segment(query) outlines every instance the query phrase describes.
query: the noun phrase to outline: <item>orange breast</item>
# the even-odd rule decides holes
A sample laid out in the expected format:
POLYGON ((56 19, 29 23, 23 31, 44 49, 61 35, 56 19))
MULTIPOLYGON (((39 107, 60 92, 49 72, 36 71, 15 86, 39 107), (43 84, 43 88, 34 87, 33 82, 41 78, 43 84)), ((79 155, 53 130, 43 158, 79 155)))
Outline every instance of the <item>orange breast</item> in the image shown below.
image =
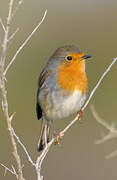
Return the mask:
POLYGON ((81 63, 77 63, 77 61, 71 64, 66 65, 62 64, 64 65, 61 64, 59 67, 57 80, 60 87, 65 90, 70 91, 68 92, 73 93, 75 89, 76 90, 79 90, 84 94, 86 91, 88 87, 88 81, 85 70, 85 63, 83 60, 81 63))

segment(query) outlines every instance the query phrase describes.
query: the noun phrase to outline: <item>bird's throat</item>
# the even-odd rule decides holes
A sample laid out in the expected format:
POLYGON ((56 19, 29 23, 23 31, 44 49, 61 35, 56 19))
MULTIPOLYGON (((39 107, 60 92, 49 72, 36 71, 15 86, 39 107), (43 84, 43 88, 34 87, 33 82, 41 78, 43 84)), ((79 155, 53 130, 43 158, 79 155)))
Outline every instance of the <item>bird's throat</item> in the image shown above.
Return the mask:
POLYGON ((57 80, 60 87, 63 89, 69 91, 71 94, 75 91, 73 90, 78 90, 82 92, 83 95, 86 91, 88 87, 88 81, 85 70, 85 67, 82 67, 76 64, 75 66, 66 66, 68 67, 60 65, 59 68, 57 76, 57 80))

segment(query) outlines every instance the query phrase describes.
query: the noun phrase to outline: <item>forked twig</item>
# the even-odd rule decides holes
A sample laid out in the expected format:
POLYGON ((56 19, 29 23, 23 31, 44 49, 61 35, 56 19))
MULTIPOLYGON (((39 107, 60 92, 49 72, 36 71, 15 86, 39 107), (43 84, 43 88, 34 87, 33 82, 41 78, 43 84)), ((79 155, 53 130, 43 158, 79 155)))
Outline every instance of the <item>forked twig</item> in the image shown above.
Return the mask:
POLYGON ((19 28, 17 28, 13 34, 8 38, 8 42, 10 42, 14 37, 19 30, 19 28))
POLYGON ((0 23, 5 33, 6 30, 5 27, 1 18, 0 19, 0 23))
MULTIPOLYGON (((6 53, 9 39, 9 26, 13 15, 17 10, 18 5, 15 10, 13 14, 12 12, 13 0, 9 0, 9 10, 6 27, 5 28, 3 24, 1 19, 0 22, 2 26, 5 33, 4 35, 2 53, 1 52, 0 63, 0 86, 2 94, 3 104, 3 108, 4 114, 6 118, 10 135, 11 140, 14 152, 14 155, 17 163, 18 173, 16 173, 15 169, 12 170, 1 164, 5 169, 6 172, 7 170, 16 176, 16 178, 20 180, 24 180, 22 170, 22 168, 19 155, 17 151, 17 148, 16 143, 14 137, 15 137, 18 143, 19 143, 23 150, 25 152, 29 162, 31 163, 36 170, 38 180, 42 180, 43 178, 43 176, 41 176, 41 170, 42 164, 52 144, 55 142, 56 138, 57 137, 52 137, 51 141, 49 142, 41 153, 39 157, 38 155, 36 162, 33 162, 33 161, 26 148, 19 138, 16 134, 13 128, 12 129, 11 121, 14 115, 9 116, 8 109, 8 105, 6 91, 5 80, 5 76, 11 66, 15 60, 17 56, 28 42, 30 39, 38 29, 43 22, 46 16, 47 12, 47 10, 46 10, 42 19, 39 23, 30 34, 16 52, 9 64, 7 65, 6 69, 4 69, 6 57, 6 53)), ((108 73, 111 68, 117 60, 117 56, 116 58, 114 58, 112 62, 105 71, 100 78, 93 90, 92 90, 88 99, 82 108, 82 111, 84 111, 87 106, 88 105, 96 90, 97 89, 107 73, 108 73)), ((59 133, 60 137, 64 136, 64 135, 74 123, 78 120, 79 116, 79 114, 59 133)), ((10 37, 10 39, 15 35, 13 34, 14 35, 10 37)), ((22 2, 22 0, 21 1, 18 2, 22 2)))
POLYGON ((15 170, 14 168, 13 170, 4 165, 5 164, 0 163, 1 166, 5 168, 5 172, 4 176, 5 176, 7 171, 8 171, 14 175, 15 175, 18 180, 18 175, 15 170))
MULTIPOLYGON (((93 105, 91 105, 90 108, 93 115, 97 122, 107 129, 108 131, 108 133, 100 139, 96 141, 96 144, 100 144, 103 143, 108 140, 115 138, 117 138, 117 128, 115 128, 113 124, 111 125, 110 125, 103 119, 102 119, 96 111, 93 105)), ((105 157, 107 158, 108 159, 117 155, 117 150, 116 150, 105 157)))
MULTIPOLYGON (((2 164, 1 165, 5 168, 5 172, 7 170, 13 174, 15 174, 17 179, 20 180, 24 180, 22 171, 22 167, 20 157, 18 153, 17 147, 14 136, 15 136, 15 132, 13 131, 11 121, 12 123, 12 119, 15 113, 13 113, 10 117, 9 114, 8 107, 7 94, 5 82, 5 76, 9 68, 12 64, 19 53, 23 48, 29 40, 34 34, 40 26, 44 20, 47 13, 47 9, 41 21, 40 22, 33 31, 24 42, 18 50, 11 61, 8 65, 5 72, 6 53, 7 54, 8 41, 12 39, 16 32, 12 34, 12 35, 9 40, 9 32, 12 16, 12 12, 14 0, 9 0, 9 4, 8 15, 6 25, 6 27, 5 28, 2 21, 0 18, 0 22, 4 30, 4 34, 3 38, 1 54, 0 59, 0 86, 2 98, 2 107, 7 123, 10 136, 10 139, 12 144, 13 150, 13 154, 15 158, 17 165, 18 173, 15 172, 17 171, 13 171, 8 168, 2 164)), ((25 151, 25 146, 24 149, 25 151)), ((20 2, 22 2, 21 0, 20 2)), ((23 148, 23 145, 22 146, 23 148)), ((31 162, 31 159, 30 160, 31 162)))
POLYGON ((19 8, 23 2, 23 0, 19 0, 19 1, 16 6, 12 14, 12 19, 14 17, 19 8))
POLYGON ((42 19, 34 29, 31 33, 26 39, 16 52, 9 64, 7 66, 4 72, 4 74, 5 76, 8 70, 11 66, 15 60, 17 56, 28 42, 34 34, 38 29, 43 22, 46 16, 47 12, 47 10, 46 10, 42 19))
POLYGON ((12 144, 13 150, 13 154, 15 158, 17 164, 18 174, 18 178, 19 180, 23 180, 23 175, 21 165, 20 157, 17 150, 17 146, 15 140, 15 139, 12 132, 11 119, 9 116, 8 107, 7 95, 5 83, 4 69, 5 65, 7 49, 8 45, 8 41, 9 31, 11 20, 13 6, 14 0, 9 0, 9 5, 8 14, 5 30, 3 39, 1 55, 0 60, 0 85, 2 97, 2 103, 4 115, 5 116, 8 127, 10 138, 12 144))
MULTIPOLYGON (((12 164, 12 169, 8 168, 8 167, 1 163, 0 164, 3 168, 4 166, 5 171, 4 176, 6 175, 7 171, 16 176, 16 179, 18 179, 18 175, 13 165, 12 164)), ((27 180, 25 179, 23 178, 23 180, 27 180)))

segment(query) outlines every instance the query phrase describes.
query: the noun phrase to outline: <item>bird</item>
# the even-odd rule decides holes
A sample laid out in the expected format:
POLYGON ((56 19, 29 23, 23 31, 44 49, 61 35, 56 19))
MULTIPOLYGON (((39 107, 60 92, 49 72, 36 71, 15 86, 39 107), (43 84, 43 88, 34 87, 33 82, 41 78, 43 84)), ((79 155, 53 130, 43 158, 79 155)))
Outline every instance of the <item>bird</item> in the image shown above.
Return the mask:
POLYGON ((54 52, 49 58, 47 63, 40 74, 38 81, 37 95, 36 102, 36 110, 37 118, 42 120, 41 121, 41 127, 40 136, 38 144, 38 150, 39 152, 43 150, 49 141, 50 135, 50 131, 54 132, 54 121, 58 119, 63 119, 70 116, 71 115, 80 111, 87 97, 88 81, 87 75, 85 69, 85 61, 92 57, 89 55, 87 55, 82 52, 81 49, 76 46, 72 45, 64 45, 64 46, 57 48, 54 52))

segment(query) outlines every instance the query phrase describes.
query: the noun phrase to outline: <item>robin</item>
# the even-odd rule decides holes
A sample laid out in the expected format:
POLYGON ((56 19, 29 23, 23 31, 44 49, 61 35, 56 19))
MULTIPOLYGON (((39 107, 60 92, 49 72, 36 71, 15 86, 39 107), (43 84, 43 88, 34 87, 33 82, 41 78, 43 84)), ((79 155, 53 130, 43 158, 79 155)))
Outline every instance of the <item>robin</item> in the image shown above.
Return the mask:
POLYGON ((73 45, 65 45, 55 50, 55 51, 51 56, 48 61, 45 67, 42 71, 39 77, 37 95, 37 102, 36 106, 37 118, 42 120, 41 130, 40 135, 38 146, 38 151, 39 151, 43 150, 46 145, 49 141, 50 133, 50 126, 52 131, 53 129, 53 121, 58 119, 62 119, 80 111, 80 110, 86 99, 87 90, 88 86, 88 81, 87 76, 85 70, 85 60, 92 57, 89 55, 84 55, 80 49, 73 45))

